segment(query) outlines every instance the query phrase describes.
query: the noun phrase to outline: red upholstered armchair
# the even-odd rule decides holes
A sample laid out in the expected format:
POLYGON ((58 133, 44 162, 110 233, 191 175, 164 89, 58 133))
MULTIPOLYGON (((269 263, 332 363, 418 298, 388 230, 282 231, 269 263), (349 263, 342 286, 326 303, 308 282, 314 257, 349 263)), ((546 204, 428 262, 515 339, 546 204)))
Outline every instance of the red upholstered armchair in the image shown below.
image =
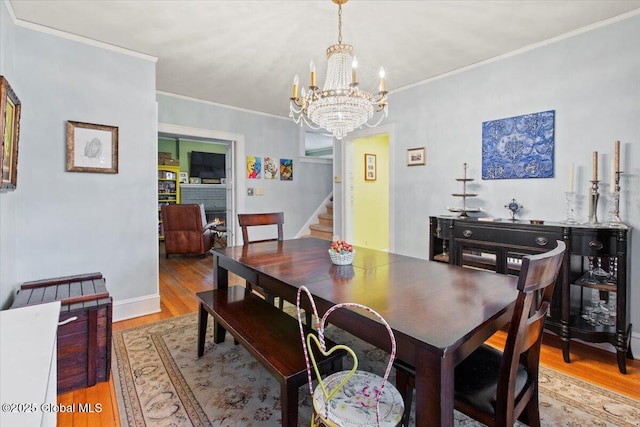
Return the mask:
POLYGON ((166 205, 161 207, 161 213, 163 224, 166 257, 168 258, 170 254, 197 254, 204 257, 213 245, 213 235, 215 227, 214 223, 207 224, 203 205, 195 204, 178 204, 176 205, 166 205))

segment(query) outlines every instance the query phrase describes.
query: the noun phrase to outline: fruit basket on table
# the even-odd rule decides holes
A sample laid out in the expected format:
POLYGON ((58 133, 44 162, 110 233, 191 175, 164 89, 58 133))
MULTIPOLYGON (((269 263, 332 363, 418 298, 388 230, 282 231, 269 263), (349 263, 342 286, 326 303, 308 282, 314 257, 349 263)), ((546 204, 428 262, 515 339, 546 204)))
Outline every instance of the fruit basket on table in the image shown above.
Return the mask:
POLYGON ((330 257, 333 264, 338 265, 348 265, 352 264, 355 253, 355 249, 348 243, 344 241, 339 240, 331 243, 330 247, 328 251, 330 257))

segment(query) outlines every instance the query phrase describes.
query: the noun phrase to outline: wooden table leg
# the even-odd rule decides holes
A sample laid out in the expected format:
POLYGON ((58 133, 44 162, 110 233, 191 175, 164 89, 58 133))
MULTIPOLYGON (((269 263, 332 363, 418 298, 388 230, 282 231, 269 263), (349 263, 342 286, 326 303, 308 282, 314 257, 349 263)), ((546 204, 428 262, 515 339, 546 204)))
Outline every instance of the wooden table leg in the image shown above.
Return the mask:
POLYGON ((217 322, 214 317, 214 322, 213 326, 214 332, 214 343, 218 344, 223 342, 225 341, 226 331, 219 322, 217 322))
MULTIPOLYGON (((219 257, 215 251, 212 251, 213 255, 213 289, 224 289, 228 288, 228 270, 219 266, 219 257)), ((226 330, 217 322, 214 317, 214 343, 221 343, 225 341, 226 330)))
POLYGON ((416 408, 415 416, 417 426, 441 426, 452 427, 454 423, 454 392, 453 388, 454 378, 454 368, 449 358, 444 358, 419 348, 416 353, 416 377, 415 382, 416 398, 415 402, 416 408))
POLYGON ((228 272, 226 269, 219 266, 219 257, 215 251, 212 251, 213 255, 213 289, 222 289, 228 287, 228 272))
POLYGON ((290 384, 281 383, 281 412, 282 420, 281 425, 285 427, 298 427, 298 387, 290 384))
POLYGON ((204 345, 206 336, 206 332, 208 320, 209 315, 203 303, 200 303, 199 307, 198 324, 198 334, 197 353, 198 357, 202 356, 204 352, 204 345))

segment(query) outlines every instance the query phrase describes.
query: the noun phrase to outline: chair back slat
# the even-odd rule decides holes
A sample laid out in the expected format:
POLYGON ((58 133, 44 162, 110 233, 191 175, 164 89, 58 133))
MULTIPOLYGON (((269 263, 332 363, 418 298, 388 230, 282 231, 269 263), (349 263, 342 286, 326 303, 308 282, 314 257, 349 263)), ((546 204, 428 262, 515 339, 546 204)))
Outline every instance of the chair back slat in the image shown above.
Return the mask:
POLYGON ((544 327, 545 317, 548 311, 549 305, 548 303, 544 303, 532 316, 527 319, 527 323, 525 327, 525 332, 523 336, 521 347, 523 351, 527 350, 537 342, 538 338, 541 334, 544 327))
POLYGON ((254 243, 268 241, 283 241, 283 236, 284 212, 274 212, 271 213, 238 214, 238 221, 241 228, 244 244, 254 243), (266 226, 269 225, 277 225, 277 238, 258 240, 250 240, 249 235, 248 228, 256 226, 266 226))
POLYGON ((542 254, 524 256, 518 282, 518 293, 508 333, 499 374, 498 388, 496 398, 496 417, 502 417, 515 412, 516 407, 520 406, 520 400, 528 400, 531 393, 537 393, 538 373, 540 349, 545 319, 550 306, 550 302, 565 254, 566 246, 563 241, 557 241, 557 248, 542 254), (528 374, 528 383, 519 396, 515 396, 516 381, 518 368, 521 363, 526 367, 528 374))

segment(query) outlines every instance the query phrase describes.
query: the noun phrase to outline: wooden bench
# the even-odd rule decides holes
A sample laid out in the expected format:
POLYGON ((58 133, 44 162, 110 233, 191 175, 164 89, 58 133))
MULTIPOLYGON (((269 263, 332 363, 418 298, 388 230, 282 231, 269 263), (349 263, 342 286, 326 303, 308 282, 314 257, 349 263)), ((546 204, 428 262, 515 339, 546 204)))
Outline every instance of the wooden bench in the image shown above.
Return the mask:
MULTIPOLYGON (((298 416, 298 388, 308 382, 307 372, 298 323, 296 319, 241 286, 232 286, 226 289, 219 289, 197 293, 196 298, 200 301, 198 335, 198 357, 203 356, 208 317, 208 313, 214 317, 214 342, 219 343, 224 340, 220 327, 227 331, 240 343, 281 383, 281 406, 282 426, 297 426, 298 416)), ((337 352, 327 357, 317 355, 319 369, 324 373, 341 370, 343 352, 337 352)), ((327 339, 327 348, 336 345, 327 339)), ((305 335, 312 330, 305 327, 305 335)))

